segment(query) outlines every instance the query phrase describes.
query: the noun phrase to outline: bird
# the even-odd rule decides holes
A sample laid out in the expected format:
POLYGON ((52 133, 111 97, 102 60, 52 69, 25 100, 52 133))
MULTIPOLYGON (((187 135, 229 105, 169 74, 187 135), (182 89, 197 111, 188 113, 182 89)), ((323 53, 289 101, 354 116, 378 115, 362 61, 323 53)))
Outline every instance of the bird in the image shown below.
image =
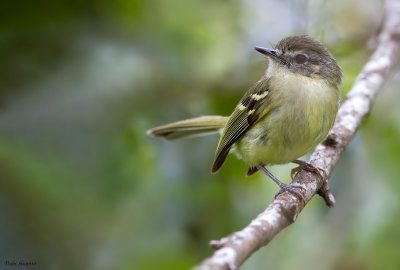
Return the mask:
POLYGON ((148 135, 160 137, 170 140, 186 137, 219 133, 220 137, 216 150, 211 170, 212 174, 218 172, 224 163, 228 154, 232 151, 250 167, 245 175, 249 176, 261 170, 284 190, 288 190, 298 195, 297 191, 277 179, 266 167, 270 165, 292 163, 300 165, 292 170, 291 175, 292 179, 301 169, 312 171, 322 177, 323 170, 315 167, 308 163, 299 159, 325 139, 333 125, 339 108, 340 94, 339 86, 342 80, 343 73, 335 58, 321 42, 307 35, 299 35, 286 37, 279 41, 273 49, 261 47, 255 47, 253 49, 266 57, 268 64, 265 72, 259 80, 251 86, 238 103, 230 116, 203 116, 179 121, 153 128, 147 131, 148 135))

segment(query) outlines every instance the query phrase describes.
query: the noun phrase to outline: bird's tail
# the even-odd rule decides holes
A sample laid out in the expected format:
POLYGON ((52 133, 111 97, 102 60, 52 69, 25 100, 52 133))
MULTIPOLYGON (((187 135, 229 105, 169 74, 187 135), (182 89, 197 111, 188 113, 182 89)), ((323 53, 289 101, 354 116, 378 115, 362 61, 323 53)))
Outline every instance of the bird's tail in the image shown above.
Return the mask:
POLYGON ((163 137, 168 140, 172 140, 186 137, 199 136, 211 134, 220 132, 221 129, 223 129, 228 120, 228 117, 218 116, 203 116, 175 122, 154 128, 147 131, 148 135, 163 137))

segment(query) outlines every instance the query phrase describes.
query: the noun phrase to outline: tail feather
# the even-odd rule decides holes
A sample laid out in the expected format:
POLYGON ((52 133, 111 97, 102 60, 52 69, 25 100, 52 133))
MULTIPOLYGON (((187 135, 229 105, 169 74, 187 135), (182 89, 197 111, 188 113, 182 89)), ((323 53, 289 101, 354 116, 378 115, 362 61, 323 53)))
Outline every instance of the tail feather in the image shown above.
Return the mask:
POLYGON ((156 127, 147 131, 147 134, 160 137, 163 137, 168 140, 172 140, 187 137, 199 136, 216 133, 223 129, 229 117, 217 116, 200 116, 202 117, 193 118, 179 121, 168 124, 162 126, 156 127))

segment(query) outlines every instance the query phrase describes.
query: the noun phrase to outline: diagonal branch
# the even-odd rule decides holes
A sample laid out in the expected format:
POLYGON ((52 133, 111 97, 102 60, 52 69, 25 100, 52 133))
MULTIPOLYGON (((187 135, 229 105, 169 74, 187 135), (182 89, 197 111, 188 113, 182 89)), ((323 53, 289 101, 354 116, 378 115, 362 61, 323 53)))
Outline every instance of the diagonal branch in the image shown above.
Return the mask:
POLYGON ((274 199, 272 203, 245 228, 219 240, 214 240, 210 243, 213 248, 217 249, 212 256, 201 263, 194 269, 237 269, 253 253, 261 247, 267 244, 281 231, 296 220, 301 211, 316 193, 320 194, 329 206, 334 206, 334 199, 329 190, 328 181, 331 172, 363 121, 370 111, 376 96, 385 81, 389 76, 399 57, 400 41, 400 2, 393 0, 387 0, 385 8, 385 14, 381 32, 378 37, 377 48, 357 78, 351 90, 340 108, 333 128, 324 142, 318 145, 311 157, 310 162, 313 166, 323 169, 327 174, 323 181, 317 175, 303 170, 299 172, 290 186, 297 188, 304 198, 304 202, 289 192, 283 192, 274 199))

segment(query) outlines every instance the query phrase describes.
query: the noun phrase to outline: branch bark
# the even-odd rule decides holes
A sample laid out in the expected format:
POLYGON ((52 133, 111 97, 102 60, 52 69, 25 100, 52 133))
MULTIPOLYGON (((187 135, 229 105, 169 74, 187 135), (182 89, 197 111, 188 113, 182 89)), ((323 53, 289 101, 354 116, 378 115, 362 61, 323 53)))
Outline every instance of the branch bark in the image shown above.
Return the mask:
POLYGON ((385 15, 383 19, 381 31, 377 39, 377 48, 357 78, 351 90, 340 108, 333 128, 324 142, 317 146, 310 159, 310 163, 314 166, 323 169, 327 174, 324 180, 315 174, 304 170, 299 172, 291 184, 303 195, 305 201, 302 201, 297 197, 288 192, 283 192, 275 198, 269 206, 243 229, 219 240, 214 240, 209 243, 216 250, 212 256, 206 259, 194 269, 236 269, 259 248, 267 244, 281 231, 296 220, 301 211, 316 193, 320 194, 329 206, 333 206, 335 202, 328 185, 328 179, 333 169, 363 121, 370 111, 378 91, 389 76, 399 57, 400 39, 400 2, 395 0, 387 0, 385 6, 385 15))

